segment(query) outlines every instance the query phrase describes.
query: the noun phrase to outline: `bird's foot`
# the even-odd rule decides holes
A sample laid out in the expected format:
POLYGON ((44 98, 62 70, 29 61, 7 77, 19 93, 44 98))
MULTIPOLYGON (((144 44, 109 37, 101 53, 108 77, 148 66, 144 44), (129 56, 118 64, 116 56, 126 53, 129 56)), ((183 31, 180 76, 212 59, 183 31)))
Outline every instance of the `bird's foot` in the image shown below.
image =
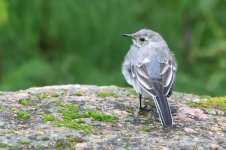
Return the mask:
POLYGON ((152 109, 148 109, 146 104, 144 107, 140 107, 139 113, 145 112, 146 111, 150 111, 152 109))

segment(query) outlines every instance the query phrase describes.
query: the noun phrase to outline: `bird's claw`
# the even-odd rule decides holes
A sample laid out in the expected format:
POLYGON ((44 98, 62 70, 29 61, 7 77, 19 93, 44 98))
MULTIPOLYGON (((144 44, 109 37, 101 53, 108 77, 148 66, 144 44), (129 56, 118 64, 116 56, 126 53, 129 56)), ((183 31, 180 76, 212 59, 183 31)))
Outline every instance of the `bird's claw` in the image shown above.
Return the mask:
POLYGON ((141 113, 145 111, 150 111, 152 109, 148 109, 146 104, 144 107, 140 107, 139 113, 141 113))

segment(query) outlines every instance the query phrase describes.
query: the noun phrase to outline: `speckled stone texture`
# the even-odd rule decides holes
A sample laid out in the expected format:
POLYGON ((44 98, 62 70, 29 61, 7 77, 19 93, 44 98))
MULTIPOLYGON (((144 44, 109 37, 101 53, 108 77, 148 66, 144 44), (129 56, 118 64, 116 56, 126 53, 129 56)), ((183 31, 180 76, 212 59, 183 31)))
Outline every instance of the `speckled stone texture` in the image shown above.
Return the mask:
POLYGON ((188 106, 188 101, 199 101, 199 97, 194 95, 175 92, 169 99, 169 102, 173 111, 173 117, 174 123, 172 127, 168 128, 163 128, 159 121, 158 116, 151 100, 145 98, 145 103, 153 108, 151 110, 140 114, 138 109, 139 105, 138 97, 131 89, 112 86, 65 85, 61 86, 54 86, 35 88, 14 92, 0 92, 0 149, 34 149, 38 150, 51 149, 69 149, 86 150, 97 149, 115 150, 113 149, 149 150, 207 150, 211 149, 216 150, 226 149, 226 119, 225 112, 215 109, 205 109, 193 108, 188 106), (94 111, 115 116, 119 119, 115 122, 104 122, 95 120, 91 118, 83 118, 83 124, 87 124, 96 127, 90 134, 81 130, 58 126, 52 121, 46 122, 44 119, 45 114, 53 114, 56 119, 61 119, 62 115, 60 112, 61 106, 53 104, 57 101, 66 104, 75 104, 79 109, 79 111, 94 111), (19 111, 27 112, 30 116, 28 119, 20 119, 18 115, 19 111), (99 93, 115 93, 105 96, 98 96, 99 93), (30 104, 20 104, 23 99, 27 100, 30 104))

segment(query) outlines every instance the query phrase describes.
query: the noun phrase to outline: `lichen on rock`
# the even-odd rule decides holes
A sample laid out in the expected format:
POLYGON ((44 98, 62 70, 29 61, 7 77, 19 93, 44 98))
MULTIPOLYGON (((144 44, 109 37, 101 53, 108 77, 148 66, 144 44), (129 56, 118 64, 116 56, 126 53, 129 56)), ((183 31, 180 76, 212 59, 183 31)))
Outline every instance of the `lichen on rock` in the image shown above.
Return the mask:
MULTIPOLYGON (((207 104, 200 104, 202 98, 194 95, 175 92, 169 99, 169 102, 173 111, 173 117, 174 123, 172 127, 168 128, 162 127, 154 106, 150 99, 145 99, 145 103, 151 108, 151 111, 143 113, 138 113, 139 103, 137 95, 129 88, 124 88, 113 86, 103 86, 71 85, 65 85, 61 86, 53 86, 34 88, 13 92, 1 92, 0 99, 0 149, 95 149, 174 149, 224 149, 226 145, 226 122, 225 111, 216 106, 216 102, 213 107, 201 107, 207 104)), ((222 102, 221 98, 218 102, 222 102)))

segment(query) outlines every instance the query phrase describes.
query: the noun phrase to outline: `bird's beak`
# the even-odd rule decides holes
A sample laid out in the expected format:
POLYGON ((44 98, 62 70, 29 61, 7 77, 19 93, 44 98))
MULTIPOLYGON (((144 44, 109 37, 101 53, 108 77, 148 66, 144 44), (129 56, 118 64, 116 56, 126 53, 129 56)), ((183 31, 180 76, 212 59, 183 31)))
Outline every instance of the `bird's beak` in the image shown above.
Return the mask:
POLYGON ((121 35, 131 39, 133 38, 133 35, 131 34, 123 34, 121 35))

